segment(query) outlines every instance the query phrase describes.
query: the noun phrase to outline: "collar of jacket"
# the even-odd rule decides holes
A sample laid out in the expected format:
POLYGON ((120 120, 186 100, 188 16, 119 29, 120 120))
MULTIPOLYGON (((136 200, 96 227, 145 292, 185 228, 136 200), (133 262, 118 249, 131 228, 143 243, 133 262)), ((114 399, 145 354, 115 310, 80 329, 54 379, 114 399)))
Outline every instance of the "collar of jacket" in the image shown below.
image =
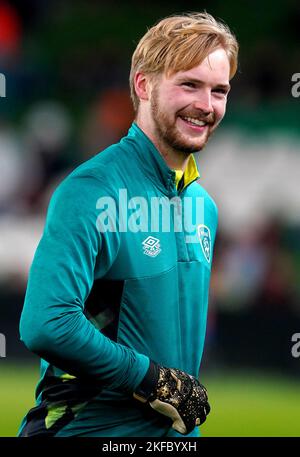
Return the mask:
MULTIPOLYGON (((160 190, 167 195, 176 193, 175 180, 175 171, 169 168, 159 152, 152 142, 142 130, 134 122, 129 130, 128 135, 125 139, 130 141, 138 157, 140 164, 145 172, 160 190)), ((193 154, 191 154, 184 175, 184 185, 181 191, 197 179, 199 178, 199 172, 193 154)))

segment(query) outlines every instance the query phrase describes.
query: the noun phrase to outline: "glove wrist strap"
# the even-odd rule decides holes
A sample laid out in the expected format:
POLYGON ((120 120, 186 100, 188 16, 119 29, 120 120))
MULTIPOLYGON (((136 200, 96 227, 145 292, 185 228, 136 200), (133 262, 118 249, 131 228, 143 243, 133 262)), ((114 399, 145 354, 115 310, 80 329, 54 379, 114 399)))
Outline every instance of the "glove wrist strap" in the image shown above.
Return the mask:
POLYGON ((156 392, 155 392, 159 377, 159 365, 154 362, 150 359, 150 365, 148 370, 145 376, 133 395, 137 399, 143 402, 151 401, 156 398, 156 392))

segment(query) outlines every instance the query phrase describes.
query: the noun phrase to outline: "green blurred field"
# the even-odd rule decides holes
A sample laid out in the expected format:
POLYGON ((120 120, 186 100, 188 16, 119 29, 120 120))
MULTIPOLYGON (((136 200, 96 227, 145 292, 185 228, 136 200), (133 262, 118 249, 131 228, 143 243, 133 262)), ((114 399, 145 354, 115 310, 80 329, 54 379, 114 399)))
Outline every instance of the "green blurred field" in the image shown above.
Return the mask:
MULTIPOLYGON (((202 436, 240 436, 300 436, 300 382, 272 376, 263 376, 252 372, 248 374, 219 373, 204 376, 202 381, 208 388, 212 411, 202 429, 202 436)), ((0 436, 15 436, 23 415, 28 409, 34 405, 34 389, 38 376, 38 366, 1 365, 0 387, 1 397, 0 436)))

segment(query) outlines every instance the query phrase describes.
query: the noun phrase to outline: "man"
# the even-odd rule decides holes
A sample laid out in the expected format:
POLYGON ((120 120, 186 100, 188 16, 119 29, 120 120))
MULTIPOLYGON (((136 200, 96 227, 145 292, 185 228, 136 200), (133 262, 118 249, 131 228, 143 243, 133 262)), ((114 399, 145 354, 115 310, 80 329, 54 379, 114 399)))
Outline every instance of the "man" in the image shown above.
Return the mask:
POLYGON ((217 210, 213 201, 197 181, 199 176, 193 153, 202 149, 224 115, 230 80, 236 72, 238 46, 236 40, 227 27, 204 12, 166 18, 150 29, 140 41, 133 55, 130 79, 131 91, 136 117, 126 137, 80 166, 59 185, 50 202, 44 233, 37 249, 31 269, 20 326, 21 338, 29 349, 41 357, 41 379, 37 387, 37 405, 24 418, 20 431, 20 436, 182 436, 198 436, 198 425, 204 422, 210 409, 206 389, 197 381, 205 336, 210 271, 217 221, 217 210), (164 212, 161 220, 159 210, 164 212))

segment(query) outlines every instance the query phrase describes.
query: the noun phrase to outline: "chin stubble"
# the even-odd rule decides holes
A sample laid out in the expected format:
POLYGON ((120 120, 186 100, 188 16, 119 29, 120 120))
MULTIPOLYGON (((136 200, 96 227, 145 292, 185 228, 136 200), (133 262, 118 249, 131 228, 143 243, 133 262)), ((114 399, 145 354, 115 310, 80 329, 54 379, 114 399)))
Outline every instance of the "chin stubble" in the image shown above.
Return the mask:
MULTIPOLYGON (((158 142, 163 146, 163 142, 168 147, 187 155, 200 151, 204 148, 210 136, 211 132, 208 131, 201 145, 202 146, 189 144, 182 138, 179 137, 182 135, 178 131, 175 124, 170 124, 168 119, 164 112, 161 111, 157 102, 158 100, 157 92, 156 90, 152 93, 151 108, 152 116, 156 129, 158 142)), ((209 125, 211 125, 213 120, 210 117, 209 121, 209 125)))

